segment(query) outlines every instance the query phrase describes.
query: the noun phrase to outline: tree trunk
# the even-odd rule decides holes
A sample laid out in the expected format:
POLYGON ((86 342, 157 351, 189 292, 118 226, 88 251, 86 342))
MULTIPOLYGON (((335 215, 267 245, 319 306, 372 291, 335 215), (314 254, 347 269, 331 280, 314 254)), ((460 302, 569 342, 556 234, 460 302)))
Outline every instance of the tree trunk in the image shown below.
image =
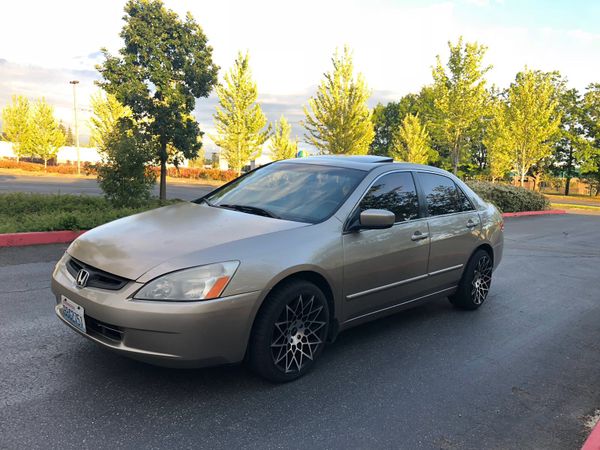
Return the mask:
POLYGON ((570 187, 570 185, 571 177, 567 177, 566 180, 564 195, 567 196, 569 195, 570 187))
POLYGON ((521 171, 520 176, 520 186, 523 187, 524 185, 524 181, 525 173, 522 169, 521 171))
POLYGON ((166 201, 166 174, 167 170, 166 166, 167 158, 167 146, 166 142, 161 143, 160 158, 160 178, 159 193, 159 197, 160 201, 166 201))
POLYGON ((453 173, 456 177, 458 173, 459 155, 459 149, 457 144, 455 144, 453 151, 453 173))
POLYGON ((44 168, 46 171, 47 167, 47 159, 44 159, 44 168))

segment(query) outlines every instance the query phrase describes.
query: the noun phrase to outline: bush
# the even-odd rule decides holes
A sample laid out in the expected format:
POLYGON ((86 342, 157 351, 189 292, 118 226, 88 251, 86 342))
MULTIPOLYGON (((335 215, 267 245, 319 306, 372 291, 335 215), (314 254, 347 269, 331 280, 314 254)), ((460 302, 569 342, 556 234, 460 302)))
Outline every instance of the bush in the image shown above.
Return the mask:
MULTIPOLYGON (((116 219, 161 206, 158 200, 152 199, 136 207, 115 207, 103 197, 78 195, 13 193, 0 194, 0 233, 6 233, 36 231, 73 230, 86 230, 116 219)), ((176 202, 168 200, 168 204, 176 202)))
MULTIPOLYGON (((71 165, 63 164, 52 166, 49 164, 45 170, 43 164, 34 163, 22 161, 17 162, 16 160, 6 159, 0 159, 0 168, 9 169, 18 169, 31 172, 39 172, 65 174, 77 174, 77 165, 71 165)), ((92 164, 85 161, 82 165, 82 172, 87 175, 96 175, 95 168, 92 164)))
POLYGON ((543 194, 523 188, 509 185, 492 183, 480 181, 472 181, 467 183, 481 198, 494 204, 500 211, 505 212, 535 211, 548 209, 550 205, 548 200, 543 194))
POLYGON ((137 206, 149 202, 150 192, 156 182, 156 174, 146 163, 152 159, 154 153, 151 145, 146 142, 136 128, 123 121, 106 139, 103 155, 103 164, 97 167, 99 184, 107 199, 117 206, 137 206))
MULTIPOLYGON (((168 167, 168 176, 175 178, 196 179, 203 180, 201 179, 227 182, 235 179, 238 175, 235 171, 229 170, 224 171, 216 168, 184 168, 168 167)), ((40 164, 20 161, 18 164, 16 160, 6 159, 0 159, 0 168, 13 169, 19 169, 31 172, 69 174, 77 174, 77 165, 62 164, 54 166, 48 166, 45 171, 43 164, 40 164)), ((97 169, 102 169, 103 164, 91 164, 86 162, 82 164, 82 172, 86 175, 97 175, 97 169)), ((151 169, 158 177, 160 173, 160 167, 151 167, 151 169)))

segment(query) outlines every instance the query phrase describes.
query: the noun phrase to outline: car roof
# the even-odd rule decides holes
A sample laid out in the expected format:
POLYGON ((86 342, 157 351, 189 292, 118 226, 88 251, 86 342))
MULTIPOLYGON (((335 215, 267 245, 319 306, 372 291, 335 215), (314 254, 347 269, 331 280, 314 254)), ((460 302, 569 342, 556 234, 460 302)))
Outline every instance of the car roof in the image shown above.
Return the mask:
POLYGON ((430 166, 410 163, 394 162, 392 158, 383 156, 369 155, 322 155, 291 159, 282 161, 287 163, 325 165, 336 167, 348 168, 366 171, 370 171, 378 167, 387 166, 391 169, 420 170, 424 169, 435 172, 447 174, 447 171, 430 166))

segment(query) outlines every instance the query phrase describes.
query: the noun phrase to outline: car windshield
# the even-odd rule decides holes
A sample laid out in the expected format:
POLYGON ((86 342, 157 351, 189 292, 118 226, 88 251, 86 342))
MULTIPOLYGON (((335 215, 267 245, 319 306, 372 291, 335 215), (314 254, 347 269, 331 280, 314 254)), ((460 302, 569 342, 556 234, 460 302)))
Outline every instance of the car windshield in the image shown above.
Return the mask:
POLYGON ((235 209, 247 213, 262 215, 287 220, 314 223, 320 222, 331 216, 341 205, 367 173, 360 170, 311 164, 285 163, 281 162, 268 165, 252 172, 204 198, 207 203, 212 206, 235 209))

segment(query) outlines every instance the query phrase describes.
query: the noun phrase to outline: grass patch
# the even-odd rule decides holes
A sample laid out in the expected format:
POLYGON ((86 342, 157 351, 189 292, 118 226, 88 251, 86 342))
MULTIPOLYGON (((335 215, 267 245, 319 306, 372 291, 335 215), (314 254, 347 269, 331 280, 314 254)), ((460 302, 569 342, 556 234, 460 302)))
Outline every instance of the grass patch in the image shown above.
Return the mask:
POLYGON ((556 203, 552 202, 552 207, 555 207, 559 209, 582 209, 589 210, 600 211, 600 205, 590 205, 566 203, 556 203))
MULTIPOLYGON (((86 230, 119 218, 162 206, 158 199, 153 199, 142 206, 134 208, 126 207, 119 208, 112 206, 104 197, 77 195, 14 193, 0 194, 0 233, 6 233, 40 231, 75 230, 86 230)), ((169 200, 162 205, 174 203, 180 200, 169 200)))

